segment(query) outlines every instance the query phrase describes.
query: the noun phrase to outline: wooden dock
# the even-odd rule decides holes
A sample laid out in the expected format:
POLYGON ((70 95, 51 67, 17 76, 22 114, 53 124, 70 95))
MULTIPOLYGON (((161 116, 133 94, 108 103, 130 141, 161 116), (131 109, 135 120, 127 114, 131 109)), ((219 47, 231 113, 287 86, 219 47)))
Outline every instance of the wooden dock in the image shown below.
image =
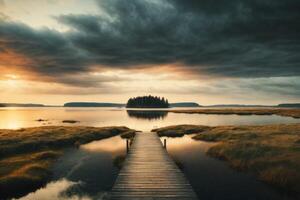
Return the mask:
POLYGON ((177 199, 184 200, 195 200, 197 199, 196 195, 191 186, 183 174, 176 165, 172 159, 171 159, 156 133, 137 133, 128 154, 123 167, 120 172, 114 185, 110 195, 110 199, 117 200, 137 200, 135 199, 144 200, 152 200, 156 199, 163 200, 177 199))

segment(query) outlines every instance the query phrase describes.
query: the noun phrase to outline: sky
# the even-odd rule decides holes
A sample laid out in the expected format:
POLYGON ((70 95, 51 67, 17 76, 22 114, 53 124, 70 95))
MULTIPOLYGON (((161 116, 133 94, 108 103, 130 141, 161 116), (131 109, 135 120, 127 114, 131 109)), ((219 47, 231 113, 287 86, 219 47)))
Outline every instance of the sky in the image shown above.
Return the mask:
POLYGON ((220 104, 271 104, 300 102, 300 0, 229 0, 225 1, 213 0, 132 0, 128 1, 120 0, 0 0, 0 102, 21 103, 40 103, 57 105, 72 101, 117 102, 123 103, 133 96, 152 94, 168 98, 170 102, 193 101, 203 105, 220 104))

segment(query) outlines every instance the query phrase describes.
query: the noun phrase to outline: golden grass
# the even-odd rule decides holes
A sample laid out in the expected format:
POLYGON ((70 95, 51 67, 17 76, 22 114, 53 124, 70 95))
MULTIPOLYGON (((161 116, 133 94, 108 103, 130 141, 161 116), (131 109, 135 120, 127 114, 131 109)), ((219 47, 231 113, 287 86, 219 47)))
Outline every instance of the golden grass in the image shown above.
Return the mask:
POLYGON ((291 117, 296 118, 300 118, 300 109, 292 108, 220 108, 222 109, 217 108, 214 108, 210 109, 197 109, 177 110, 169 110, 168 112, 178 113, 197 114, 217 114, 228 115, 232 114, 239 115, 275 115, 291 117))
MULTIPOLYGON (((212 146, 207 152, 211 156, 228 161, 232 167, 240 170, 244 170, 253 173, 261 180, 282 189, 300 194, 300 123, 295 124, 282 124, 253 126, 222 126, 210 127, 203 131, 203 126, 199 126, 200 130, 197 135, 192 138, 198 140, 217 142, 216 145, 212 146)), ((174 131, 178 130, 181 135, 183 126, 185 130, 190 125, 177 125, 179 126, 166 127, 162 130, 170 130, 174 131)), ((191 128, 196 129, 194 125, 191 128)))
POLYGON ((130 130, 126 132, 121 134, 121 136, 120 134, 121 138, 126 139, 133 139, 135 137, 136 131, 132 130, 130 130))
POLYGON ((8 198, 14 195, 21 196, 44 185, 51 176, 49 168, 62 153, 64 147, 81 144, 121 134, 129 134, 133 137, 134 130, 124 127, 103 127, 101 128, 77 126, 73 127, 55 126, 50 126, 46 127, 39 127, 14 130, 0 129, 0 188, 1 194, 0 198, 8 198))
POLYGON ((56 159, 61 155, 61 151, 52 151, 48 150, 50 151, 46 151, 35 153, 28 153, 10 157, 0 160, 0 187, 1 191, 3 191, 1 196, 5 197, 9 197, 13 194, 17 193, 16 197, 21 196, 25 194, 29 191, 33 190, 45 184, 51 175, 49 168, 56 159))
POLYGON ((169 126, 161 128, 159 128, 151 130, 152 132, 156 132, 160 137, 164 136, 169 137, 181 137, 185 134, 189 134, 198 133, 209 129, 211 128, 207 126, 191 125, 182 125, 178 126, 174 125, 176 126, 169 126))
POLYGON ((86 143, 91 141, 105 138, 113 136, 124 133, 131 130, 126 127, 103 127, 99 128, 93 127, 76 126, 72 127, 64 126, 46 126, 44 127, 38 127, 14 130, 8 129, 0 129, 0 158, 19 152, 34 152, 38 150, 47 149, 52 149, 63 148, 69 145, 86 143))

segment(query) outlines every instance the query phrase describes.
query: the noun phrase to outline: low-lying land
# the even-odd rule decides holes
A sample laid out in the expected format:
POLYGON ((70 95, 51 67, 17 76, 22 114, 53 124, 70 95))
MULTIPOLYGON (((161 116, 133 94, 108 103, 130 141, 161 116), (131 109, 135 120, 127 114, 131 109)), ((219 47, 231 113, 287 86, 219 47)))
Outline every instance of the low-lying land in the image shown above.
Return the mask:
POLYGON ((186 134, 193 134, 202 132, 211 128, 212 127, 207 126, 195 125, 177 125, 173 126, 170 126, 154 129, 151 130, 151 132, 155 132, 161 137, 165 136, 168 137, 181 137, 185 135, 186 134))
POLYGON ((126 138, 133 137, 135 131, 125 127, 105 127, 101 128, 77 126, 72 127, 56 126, 49 126, 45 127, 25 128, 16 130, 0 129, 0 190, 1 192, 0 199, 10 197, 12 194, 21 196, 32 190, 39 188, 47 182, 51 176, 51 174, 49 169, 57 158, 62 154, 64 148, 75 145, 76 146, 95 140, 107 138, 112 136, 119 135, 126 138))
POLYGON ((161 128, 154 130, 161 136, 182 136, 182 134, 196 134, 192 139, 205 141, 218 142, 208 150, 208 154, 217 158, 223 159, 229 162, 231 166, 237 169, 247 171, 253 173, 261 180, 290 192, 294 192, 298 195, 300 195, 300 123, 295 124, 283 124, 252 126, 218 126, 214 127, 190 125, 180 125, 161 128))
POLYGON ((275 115, 291 117, 296 118, 300 118, 300 109, 294 108, 224 108, 220 109, 216 108, 211 108, 213 109, 196 109, 172 110, 168 110, 168 112, 178 113, 197 114, 217 114, 228 115, 232 114, 239 115, 275 115))

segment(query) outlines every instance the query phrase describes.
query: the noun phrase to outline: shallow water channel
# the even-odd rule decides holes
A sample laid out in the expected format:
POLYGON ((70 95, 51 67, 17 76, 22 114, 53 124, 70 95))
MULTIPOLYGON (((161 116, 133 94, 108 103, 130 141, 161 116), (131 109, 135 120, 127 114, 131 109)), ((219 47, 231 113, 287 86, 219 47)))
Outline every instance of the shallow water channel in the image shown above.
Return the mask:
POLYGON ((35 199, 52 200, 61 200, 70 199, 74 200, 81 199, 85 200, 94 199, 101 199, 106 196, 107 193, 111 188, 119 172, 119 160, 125 157, 126 153, 126 141, 119 136, 115 136, 110 138, 92 142, 84 145, 81 145, 80 148, 73 148, 67 149, 63 156, 57 161, 52 170, 53 172, 53 179, 44 187, 19 199, 37 200, 35 199))
POLYGON ((178 165, 188 179, 200 199, 211 200, 215 200, 219 199, 226 200, 275 200, 294 199, 286 194, 280 192, 268 185, 257 180, 253 175, 237 171, 231 168, 226 162, 207 156, 206 153, 207 149, 215 144, 212 143, 193 140, 190 135, 185 135, 184 137, 178 138, 162 138, 160 140, 167 139, 167 151, 178 165))
MULTIPOLYGON (((93 142, 83 145, 79 149, 71 148, 67 150, 63 157, 60 158, 53 168, 53 179, 44 187, 21 198, 23 200, 34 200, 38 199, 49 200, 67 200, 65 199, 79 200, 104 199, 112 187, 119 171, 120 165, 126 154, 126 140, 121 139, 118 135, 111 138, 93 142)), ((168 152, 186 176, 200 199, 212 200, 217 199, 233 200, 238 199, 253 199, 262 200, 291 199, 284 194, 277 191, 268 185, 256 180, 254 176, 231 169, 227 163, 210 157, 205 154, 206 150, 214 144, 210 143, 192 140, 191 136, 185 136, 180 138, 161 138, 162 141, 166 139, 168 152)))

